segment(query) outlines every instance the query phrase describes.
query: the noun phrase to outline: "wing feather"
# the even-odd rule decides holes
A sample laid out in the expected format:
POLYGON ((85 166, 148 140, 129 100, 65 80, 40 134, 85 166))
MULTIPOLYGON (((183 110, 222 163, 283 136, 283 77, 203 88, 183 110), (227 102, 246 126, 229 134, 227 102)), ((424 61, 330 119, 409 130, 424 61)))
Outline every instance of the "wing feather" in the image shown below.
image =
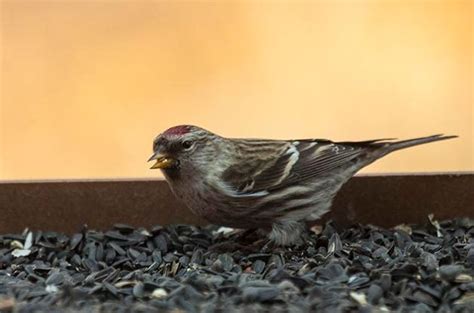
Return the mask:
MULTIPOLYGON (((351 161, 365 154, 368 150, 378 146, 378 140, 374 140, 362 142, 350 142, 336 143, 326 140, 298 140, 287 142, 280 145, 274 155, 273 159, 265 158, 260 158, 252 159, 243 165, 239 164, 239 168, 230 167, 223 173, 222 177, 226 185, 235 197, 263 197, 273 190, 289 187, 297 182, 301 182, 331 174, 336 169, 351 165, 351 161)), ((267 150, 269 146, 264 146, 267 150)))

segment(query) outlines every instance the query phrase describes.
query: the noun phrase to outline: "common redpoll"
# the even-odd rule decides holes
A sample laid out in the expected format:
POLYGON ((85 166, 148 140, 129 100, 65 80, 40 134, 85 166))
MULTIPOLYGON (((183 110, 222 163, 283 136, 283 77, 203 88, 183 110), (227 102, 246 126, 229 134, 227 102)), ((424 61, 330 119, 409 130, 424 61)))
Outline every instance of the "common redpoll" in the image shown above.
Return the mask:
POLYGON ((382 139, 357 142, 336 142, 320 139, 288 140, 238 139, 225 138, 195 126, 183 125, 170 128, 155 138, 153 145, 153 154, 148 161, 157 160, 151 169, 161 169, 174 194, 180 199, 196 214, 215 224, 237 228, 254 228, 268 231, 268 238, 277 245, 288 245, 299 243, 305 222, 319 218, 330 209, 333 198, 344 183, 363 167, 393 151, 417 145, 457 137, 438 135, 402 141, 390 141, 391 139, 382 139))

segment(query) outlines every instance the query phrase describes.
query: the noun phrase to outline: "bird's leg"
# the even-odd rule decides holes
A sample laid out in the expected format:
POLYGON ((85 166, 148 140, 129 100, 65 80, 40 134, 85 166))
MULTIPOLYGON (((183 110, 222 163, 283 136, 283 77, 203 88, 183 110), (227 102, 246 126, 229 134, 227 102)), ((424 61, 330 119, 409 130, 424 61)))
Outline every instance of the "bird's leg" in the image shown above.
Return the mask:
POLYGON ((221 251, 238 250, 247 251, 250 253, 257 249, 256 243, 261 241, 256 239, 260 237, 260 230, 254 229, 235 229, 223 236, 223 240, 215 243, 208 248, 211 251, 215 251, 219 252, 221 251))
POLYGON ((271 240, 267 239, 265 244, 260 249, 261 252, 265 253, 270 252, 275 250, 276 246, 275 242, 274 242, 271 240))
POLYGON ((268 235, 268 238, 278 246, 282 246, 301 245, 304 241, 302 235, 305 228, 305 224, 301 222, 297 221, 279 221, 272 224, 272 229, 268 235))
POLYGON ((235 234, 235 238, 234 239, 241 242, 256 234, 259 235, 258 233, 258 229, 241 229, 240 231, 235 234))

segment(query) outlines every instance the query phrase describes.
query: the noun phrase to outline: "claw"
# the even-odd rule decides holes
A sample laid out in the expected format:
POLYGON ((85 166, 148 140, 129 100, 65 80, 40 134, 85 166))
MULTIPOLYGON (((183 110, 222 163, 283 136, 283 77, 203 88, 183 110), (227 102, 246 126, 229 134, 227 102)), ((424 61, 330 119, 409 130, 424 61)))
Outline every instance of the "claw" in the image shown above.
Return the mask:
POLYGON ((269 239, 261 249, 262 252, 265 253, 272 252, 274 250, 276 246, 274 242, 270 240, 269 239))

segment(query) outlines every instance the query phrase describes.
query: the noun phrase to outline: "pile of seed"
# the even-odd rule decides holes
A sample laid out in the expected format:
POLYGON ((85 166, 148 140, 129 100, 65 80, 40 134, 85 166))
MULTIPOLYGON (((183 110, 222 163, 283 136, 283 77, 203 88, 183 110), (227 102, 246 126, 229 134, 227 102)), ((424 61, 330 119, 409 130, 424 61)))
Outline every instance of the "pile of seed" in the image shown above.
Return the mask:
POLYGON ((331 221, 322 227, 314 227, 308 232, 305 245, 299 247, 283 248, 264 246, 257 233, 232 231, 212 226, 201 228, 187 225, 159 226, 149 230, 117 224, 111 231, 101 232, 84 229, 70 237, 56 232, 29 232, 0 235, 0 312, 244 312, 434 312, 474 312, 474 221, 466 219, 440 222, 430 218, 425 225, 417 226, 402 225, 393 229, 383 229, 368 225, 357 225, 342 230, 331 221))

